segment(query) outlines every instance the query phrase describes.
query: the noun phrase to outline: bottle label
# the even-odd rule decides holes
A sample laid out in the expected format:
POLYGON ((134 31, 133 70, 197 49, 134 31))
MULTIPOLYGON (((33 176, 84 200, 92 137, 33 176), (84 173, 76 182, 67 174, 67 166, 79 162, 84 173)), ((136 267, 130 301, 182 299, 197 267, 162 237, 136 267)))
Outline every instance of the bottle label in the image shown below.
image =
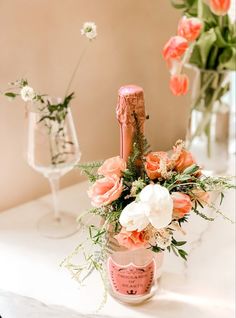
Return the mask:
POLYGON ((137 266, 132 263, 125 266, 120 265, 113 261, 114 260, 109 256, 108 263, 109 279, 114 292, 119 293, 123 295, 137 296, 144 295, 149 293, 153 283, 155 272, 155 263, 153 259, 147 264, 143 266, 137 266))

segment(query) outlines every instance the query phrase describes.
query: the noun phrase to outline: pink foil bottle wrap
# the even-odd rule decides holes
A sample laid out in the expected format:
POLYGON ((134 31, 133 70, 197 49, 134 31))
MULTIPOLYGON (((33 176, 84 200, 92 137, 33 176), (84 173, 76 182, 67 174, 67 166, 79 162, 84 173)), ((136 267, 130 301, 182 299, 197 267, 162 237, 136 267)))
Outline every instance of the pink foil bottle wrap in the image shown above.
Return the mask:
POLYGON ((118 96, 118 101, 116 111, 117 118, 120 126, 120 155, 123 159, 127 161, 130 154, 132 150, 132 145, 133 137, 135 130, 135 120, 133 114, 135 111, 142 133, 144 130, 144 124, 146 116, 145 116, 144 93, 141 87, 134 85, 126 85, 128 86, 123 86, 119 89, 118 96))

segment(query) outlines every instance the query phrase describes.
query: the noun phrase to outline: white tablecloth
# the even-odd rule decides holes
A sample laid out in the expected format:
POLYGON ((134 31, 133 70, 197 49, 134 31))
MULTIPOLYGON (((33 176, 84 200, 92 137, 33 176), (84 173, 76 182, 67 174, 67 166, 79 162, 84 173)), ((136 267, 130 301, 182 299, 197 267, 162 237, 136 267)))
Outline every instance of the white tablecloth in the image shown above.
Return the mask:
MULTIPOLYGON (((39 199, 6 211, 0 214, 0 315, 4 318, 46 318, 51 317, 64 318, 81 317, 80 313, 88 316, 93 314, 101 302, 103 294, 102 284, 96 273, 88 280, 87 285, 82 288, 71 278, 67 270, 59 267, 60 263, 73 249, 81 240, 80 233, 65 239, 55 240, 41 237, 36 228, 37 221, 43 214, 47 213, 50 207, 50 197, 46 196, 39 199)), ((215 222, 209 223, 192 214, 191 223, 185 225, 187 236, 183 238, 190 241, 188 245, 189 257, 187 264, 179 258, 173 255, 165 254, 164 271, 162 277, 160 290, 152 300, 140 306, 128 306, 120 304, 110 297, 101 311, 96 314, 102 317, 137 318, 145 318, 149 317, 162 318, 234 318, 234 283, 235 279, 234 246, 235 242, 234 225, 218 216, 215 222)), ((78 215, 90 205, 86 193, 87 183, 81 183, 65 189, 60 192, 62 210, 70 211, 78 215)), ((222 208, 229 217, 234 218, 235 202, 234 191, 230 191, 226 196, 222 208)))

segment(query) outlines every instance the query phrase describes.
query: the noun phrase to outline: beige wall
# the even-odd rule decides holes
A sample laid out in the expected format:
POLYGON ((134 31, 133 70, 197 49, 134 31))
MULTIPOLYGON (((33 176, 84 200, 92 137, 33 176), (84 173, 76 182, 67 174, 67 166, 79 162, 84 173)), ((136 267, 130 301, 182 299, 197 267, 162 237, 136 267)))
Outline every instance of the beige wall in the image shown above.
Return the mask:
MULTIPOLYGON (((35 89, 57 96, 63 94, 76 60, 86 40, 80 36, 80 29, 83 22, 88 20, 95 21, 98 27, 99 37, 89 48, 73 86, 77 97, 73 102, 73 111, 84 161, 108 157, 117 154, 119 150, 119 133, 114 111, 116 104, 118 88, 123 84, 134 83, 143 87, 145 91, 146 105, 150 118, 146 125, 146 132, 153 149, 168 149, 176 139, 184 136, 187 116, 187 99, 173 97, 168 88, 168 73, 161 57, 161 50, 164 43, 175 30, 179 13, 171 7, 168 0, 9 0, 0 2, 0 32, 1 44, 0 73, 0 88, 4 88, 8 82, 24 76, 28 78, 35 89)), ((42 176, 29 168, 24 157, 24 105, 19 101, 12 103, 0 97, 0 144, 1 148, 0 165, 0 211, 49 192, 47 181, 42 176)), ((77 182, 80 178, 79 172, 72 172, 63 178, 63 186, 77 182)))

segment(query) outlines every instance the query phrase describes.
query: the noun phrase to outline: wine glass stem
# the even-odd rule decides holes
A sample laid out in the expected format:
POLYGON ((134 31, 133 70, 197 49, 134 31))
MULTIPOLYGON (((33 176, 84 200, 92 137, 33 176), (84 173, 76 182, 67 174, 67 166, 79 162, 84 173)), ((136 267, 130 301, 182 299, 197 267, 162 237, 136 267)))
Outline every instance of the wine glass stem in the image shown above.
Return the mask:
POLYGON ((50 186, 51 186, 52 196, 53 204, 54 216, 55 220, 60 220, 59 205, 58 193, 59 189, 59 177, 55 177, 53 178, 49 178, 50 186))

